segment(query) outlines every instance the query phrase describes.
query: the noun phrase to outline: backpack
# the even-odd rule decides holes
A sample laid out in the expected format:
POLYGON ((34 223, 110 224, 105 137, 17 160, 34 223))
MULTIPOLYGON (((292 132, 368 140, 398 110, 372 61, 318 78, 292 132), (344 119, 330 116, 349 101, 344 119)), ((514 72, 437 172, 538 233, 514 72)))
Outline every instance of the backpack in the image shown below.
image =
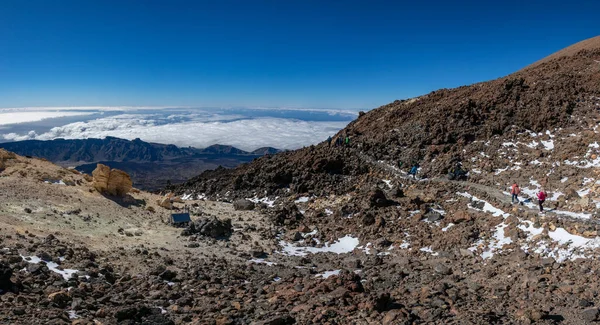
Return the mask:
POLYGON ((546 199, 546 193, 542 191, 540 191, 537 196, 538 196, 538 199, 542 201, 546 199))

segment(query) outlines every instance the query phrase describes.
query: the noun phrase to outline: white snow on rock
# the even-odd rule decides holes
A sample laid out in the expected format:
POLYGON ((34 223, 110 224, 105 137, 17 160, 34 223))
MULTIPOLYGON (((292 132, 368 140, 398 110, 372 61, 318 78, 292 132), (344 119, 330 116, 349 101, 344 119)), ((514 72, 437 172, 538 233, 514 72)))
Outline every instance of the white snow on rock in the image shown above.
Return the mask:
POLYGON ((335 242, 331 244, 325 243, 323 247, 301 247, 295 246, 291 243, 288 243, 284 241, 280 241, 279 243, 282 248, 281 252, 283 255, 296 256, 305 256, 310 253, 312 254, 321 253, 325 253, 329 252, 338 254, 349 253, 351 252, 358 246, 359 242, 358 238, 347 235, 339 239, 335 242))
POLYGON ((483 259, 491 258, 497 251, 501 250, 504 245, 512 243, 512 239, 505 236, 505 229, 508 225, 503 222, 496 226, 496 230, 486 250, 485 249, 481 255, 483 259))
POLYGON ((530 142, 531 143, 526 144, 526 146, 533 149, 537 148, 537 147, 539 144, 539 142, 538 142, 534 140, 530 142))
POLYGON ((314 277, 321 277, 325 279, 329 278, 331 276, 337 276, 340 274, 341 270, 334 270, 330 271, 326 271, 323 273, 318 274, 314 277))
POLYGON ((540 141, 543 145, 546 150, 553 150, 554 148, 554 141, 551 139, 547 141, 541 140, 540 141))
MULTIPOLYGON (((79 272, 79 270, 71 269, 59 269, 59 265, 54 262, 45 262, 48 269, 63 276, 64 280, 69 280, 72 276, 78 272, 79 272)), ((42 261, 39 257, 35 256, 31 256, 27 257, 21 255, 22 258, 29 263, 36 264, 40 263, 42 261)))
POLYGON ((265 203, 268 207, 272 207, 274 206, 274 202, 279 198, 277 197, 276 197, 273 199, 272 200, 267 197, 259 198, 256 197, 252 198, 248 198, 246 199, 256 204, 261 203, 265 203))
POLYGON ((301 203, 305 203, 309 201, 309 197, 305 196, 299 198, 294 201, 296 204, 301 203))
POLYGON ((62 185, 66 185, 66 183, 64 183, 64 182, 61 178, 61 180, 51 182, 49 181, 45 181, 43 182, 49 184, 62 185))
POLYGON ((410 248, 410 242, 409 242, 405 240, 403 240, 403 241, 398 247, 401 249, 406 249, 410 248))
POLYGON ((389 180, 381 180, 391 189, 393 187, 391 183, 393 181, 389 180))
POLYGON ((433 251, 431 247, 432 246, 429 246, 425 247, 419 248, 421 249, 419 250, 427 253, 429 253, 433 256, 437 256, 439 253, 433 251))
POLYGON ((269 266, 277 265, 277 263, 273 262, 267 261, 264 259, 252 259, 248 261, 248 263, 263 264, 265 264, 269 266))
POLYGON ((459 195, 469 198, 473 201, 482 202, 484 202, 484 206, 481 210, 474 207, 470 205, 469 208, 476 210, 490 213, 494 216, 501 216, 505 218, 509 216, 509 214, 504 212, 500 209, 495 207, 488 202, 484 200, 479 199, 476 197, 466 192, 462 192, 464 193, 456 193, 459 195))
POLYGON ((450 228, 456 224, 452 223, 449 223, 447 226, 441 229, 444 233, 445 232, 450 228))

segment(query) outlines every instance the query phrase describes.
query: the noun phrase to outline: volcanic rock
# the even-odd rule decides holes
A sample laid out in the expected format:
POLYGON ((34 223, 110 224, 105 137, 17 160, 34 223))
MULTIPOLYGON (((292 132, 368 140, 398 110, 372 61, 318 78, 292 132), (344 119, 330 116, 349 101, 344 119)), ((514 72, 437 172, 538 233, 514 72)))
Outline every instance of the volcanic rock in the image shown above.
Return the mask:
POLYGON ((234 209, 237 210, 253 210, 255 207, 255 203, 246 199, 238 199, 233 202, 234 209))
POLYGON ((233 232, 233 228, 232 224, 231 219, 220 220, 213 216, 196 220, 190 224, 187 228, 182 231, 182 236, 188 236, 196 234, 217 239, 228 238, 233 232))
POLYGON ((130 176, 123 171, 116 169, 111 170, 108 166, 101 164, 97 164, 97 168, 92 172, 93 180, 93 185, 96 190, 101 193, 114 196, 123 197, 132 189, 132 182, 130 176))

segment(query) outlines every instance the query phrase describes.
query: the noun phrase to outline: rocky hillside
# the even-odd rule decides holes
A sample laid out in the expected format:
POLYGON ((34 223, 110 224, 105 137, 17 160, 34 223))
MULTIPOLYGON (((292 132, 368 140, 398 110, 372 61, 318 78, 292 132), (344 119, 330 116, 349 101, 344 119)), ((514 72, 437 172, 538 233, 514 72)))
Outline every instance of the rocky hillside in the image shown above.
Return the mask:
POLYGON ((590 46, 555 57, 498 80, 462 88, 439 91, 413 100, 393 103, 362 115, 338 135, 350 135, 350 143, 339 146, 324 144, 264 157, 235 169, 218 168, 202 174, 163 197, 133 190, 120 199, 97 191, 110 188, 111 171, 96 172, 96 180, 38 159, 25 158, 0 150, 0 274, 0 323, 19 324, 304 324, 592 324, 600 322, 600 172, 600 99, 593 81, 599 79, 600 51, 590 46), (186 205, 191 213, 192 223, 181 229, 161 222, 186 205), (469 172, 466 179, 450 180, 443 174, 458 159, 469 172), (412 159, 422 164, 416 179, 406 174, 412 159), (518 201, 511 202, 510 187, 515 182, 521 186, 518 201), (543 189, 548 195, 541 212, 535 195, 543 189))
MULTIPOLYGON (((323 191, 324 187, 339 183, 344 176, 364 176, 368 171, 368 160, 385 160, 394 164, 419 162, 426 174, 432 176, 443 175, 455 161, 468 161, 473 151, 479 150, 481 143, 497 138, 510 138, 517 134, 536 133, 563 128, 577 128, 581 125, 594 124, 599 117, 600 97, 600 36, 574 45, 520 71, 500 79, 452 89, 443 89, 409 100, 399 100, 361 115, 337 135, 351 137, 351 145, 343 152, 339 148, 329 149, 326 143, 292 152, 264 158, 230 171, 212 172, 201 175, 178 187, 176 191, 223 195, 228 191, 238 191, 243 190, 282 194, 289 188, 297 193, 309 191, 323 191)), ((349 187, 342 183, 339 190, 346 191, 349 187)))

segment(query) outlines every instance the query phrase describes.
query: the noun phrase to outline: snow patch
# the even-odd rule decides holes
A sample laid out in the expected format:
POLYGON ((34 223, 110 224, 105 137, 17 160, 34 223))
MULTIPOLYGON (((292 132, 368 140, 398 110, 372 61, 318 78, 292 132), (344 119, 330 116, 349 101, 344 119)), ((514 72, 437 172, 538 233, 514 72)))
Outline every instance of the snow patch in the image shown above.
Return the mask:
POLYGON ((329 278, 331 276, 337 276, 340 274, 341 270, 334 270, 330 271, 326 271, 323 273, 318 274, 314 277, 321 277, 325 279, 329 278))
MULTIPOLYGON (((45 262, 48 269, 63 276, 64 280, 69 280, 72 276, 78 272, 79 272, 79 270, 71 269, 59 269, 59 265, 54 262, 45 262)), ((28 263, 37 264, 41 262, 42 261, 39 257, 35 256, 31 256, 27 257, 21 255, 22 259, 28 262, 28 263)))
POLYGON ((292 244, 284 241, 280 241, 279 244, 283 247, 281 252, 283 255, 296 256, 305 256, 310 253, 312 254, 321 253, 325 253, 329 252, 338 254, 349 253, 351 252, 358 246, 359 242, 358 238, 347 235, 339 239, 335 242, 331 244, 325 243, 323 247, 320 248, 316 247, 299 247, 292 244))

